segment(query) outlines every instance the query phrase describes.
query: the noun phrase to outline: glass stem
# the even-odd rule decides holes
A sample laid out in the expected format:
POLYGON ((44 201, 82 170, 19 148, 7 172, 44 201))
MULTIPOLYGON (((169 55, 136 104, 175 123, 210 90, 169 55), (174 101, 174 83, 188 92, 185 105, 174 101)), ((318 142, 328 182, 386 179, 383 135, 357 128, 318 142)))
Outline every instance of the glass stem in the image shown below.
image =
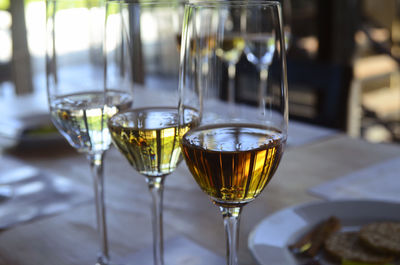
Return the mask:
POLYGON ((228 87, 228 103, 233 104, 235 100, 235 83, 236 69, 236 65, 233 63, 229 63, 228 68, 228 76, 229 80, 228 87))
POLYGON ((267 84, 268 76, 268 68, 265 68, 261 67, 260 72, 260 80, 258 92, 258 100, 259 100, 258 104, 260 109, 261 109, 262 113, 265 113, 266 104, 268 104, 268 102, 266 102, 266 96, 265 98, 266 93, 265 92, 267 84))
POLYGON ((147 181, 150 193, 151 193, 153 206, 152 207, 152 218, 153 240, 153 255, 154 265, 164 265, 163 248, 163 222, 162 218, 163 198, 163 189, 164 177, 148 177, 147 181))
POLYGON ((222 207, 221 205, 220 209, 222 213, 223 217, 226 236, 227 250, 226 257, 227 255, 227 265, 238 265, 237 257, 239 232, 239 230, 241 207, 222 207))
POLYGON ((103 165, 104 151, 99 153, 89 154, 88 157, 89 160, 94 182, 95 201, 96 207, 96 211, 97 227, 98 233, 100 240, 100 253, 98 254, 97 265, 107 265, 109 261, 108 244, 106 223, 106 219, 104 197, 104 182, 103 165))

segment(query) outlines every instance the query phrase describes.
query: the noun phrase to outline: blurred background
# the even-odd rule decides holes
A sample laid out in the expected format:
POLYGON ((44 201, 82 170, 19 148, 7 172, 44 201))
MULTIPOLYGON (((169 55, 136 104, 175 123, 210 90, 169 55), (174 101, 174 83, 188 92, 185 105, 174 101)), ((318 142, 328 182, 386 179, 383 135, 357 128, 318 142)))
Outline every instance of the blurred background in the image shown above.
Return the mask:
MULTIPOLYGON (((285 26, 288 45, 288 72, 290 112, 291 118, 309 123, 340 130, 354 137, 360 137, 372 142, 389 142, 400 143, 400 0, 282 0, 284 7, 285 26)), ((46 34, 45 19, 46 15, 45 0, 0 0, 0 102, 11 102, 17 98, 32 94, 45 95, 46 88, 45 75, 45 58, 46 34)), ((155 44, 156 55, 153 60, 156 64, 158 56, 173 56, 170 61, 176 61, 176 52, 171 53, 169 49, 161 49, 155 44)), ((237 72, 247 68, 246 56, 243 56, 237 66, 237 72)), ((65 47, 65 54, 77 52, 80 47, 65 47)), ((142 39, 150 42, 155 38, 146 35, 145 27, 142 31, 142 39)), ((244 98, 253 98, 251 88, 248 95, 243 95, 244 98)), ((0 125, 0 136, 5 132, 0 125)), ((66 25, 74 21, 66 20, 66 25)), ((45 96, 40 96, 45 103, 45 96)), ((246 82, 242 79, 235 82, 246 82)))

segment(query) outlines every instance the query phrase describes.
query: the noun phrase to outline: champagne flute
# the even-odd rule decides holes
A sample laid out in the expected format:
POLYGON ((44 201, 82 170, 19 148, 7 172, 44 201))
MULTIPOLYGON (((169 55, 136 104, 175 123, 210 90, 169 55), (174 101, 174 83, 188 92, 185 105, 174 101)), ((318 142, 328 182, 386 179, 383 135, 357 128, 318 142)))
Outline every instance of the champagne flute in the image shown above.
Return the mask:
POLYGON ((48 102, 52 121, 59 131, 77 151, 86 154, 93 175, 96 207, 97 226, 100 242, 100 249, 96 265, 109 265, 109 259, 103 184, 103 160, 104 154, 111 144, 111 139, 106 122, 109 117, 119 111, 128 108, 132 102, 132 97, 130 91, 125 91, 122 87, 118 89, 104 89, 104 61, 103 48, 105 9, 103 1, 71 0, 47 0, 47 41, 46 58, 48 102))
MULTIPOLYGON (((191 129, 182 136, 181 143, 183 156, 190 171, 199 186, 222 211, 227 241, 227 264, 232 265, 237 264, 237 254, 239 221, 242 207, 256 198, 270 181, 278 167, 287 140, 288 108, 284 36, 283 34, 280 3, 273 1, 238 1, 211 1, 194 3, 186 5, 184 22, 180 74, 180 122, 184 127, 186 111, 199 108, 201 120, 197 128, 191 129), (223 44, 226 34, 226 12, 239 12, 246 22, 239 33, 245 40, 256 46, 261 40, 252 36, 271 36, 270 50, 274 51, 271 64, 276 66, 271 74, 270 86, 262 89, 258 107, 250 107, 239 102, 227 103, 221 99, 221 79, 223 75, 219 58, 215 55, 206 60, 200 59, 204 50, 209 50, 209 54, 215 54, 214 50, 223 44), (215 40, 214 44, 202 41, 204 35, 211 36, 215 40), (203 64, 208 64, 209 72, 205 76, 201 71, 203 64), (272 28, 266 28, 260 21, 269 24, 272 28)), ((249 89, 243 86, 235 89, 239 91, 249 89)))
POLYGON ((114 145, 126 158, 135 170, 145 177, 152 197, 153 260, 155 265, 164 265, 163 250, 163 227, 162 223, 163 189, 165 178, 174 171, 182 159, 179 141, 181 133, 196 125, 197 114, 194 110, 186 116, 186 124, 181 126, 181 130, 178 129, 178 87, 179 53, 176 48, 176 32, 173 26, 179 14, 177 10, 179 3, 168 1, 145 3, 134 3, 126 1, 109 1, 106 9, 114 10, 120 15, 121 31, 117 31, 121 38, 125 52, 122 58, 126 59, 125 67, 115 73, 124 76, 131 76, 128 82, 135 85, 134 95, 135 101, 132 108, 114 115, 108 123, 114 145), (142 59, 137 61, 138 56, 142 59))

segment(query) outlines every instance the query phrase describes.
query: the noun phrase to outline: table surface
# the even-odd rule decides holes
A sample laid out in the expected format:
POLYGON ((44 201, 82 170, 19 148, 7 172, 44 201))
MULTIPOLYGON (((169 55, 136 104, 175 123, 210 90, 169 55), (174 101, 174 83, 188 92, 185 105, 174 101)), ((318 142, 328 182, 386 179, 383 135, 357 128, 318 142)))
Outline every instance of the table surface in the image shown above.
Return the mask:
MULTIPOLYGON (((247 238, 254 226, 271 213, 288 206, 318 199, 307 193, 307 189, 324 182, 399 155, 400 146, 385 144, 379 145, 348 137, 340 133, 298 123, 294 123, 291 129, 293 133, 303 134, 297 143, 288 146, 278 170, 270 184, 256 200, 244 207, 241 220, 240 235, 239 264, 256 264, 247 247, 247 238)), ((94 203, 90 201, 59 214, 42 218, 1 231, 0 236, 0 264, 15 265, 30 264, 47 265, 45 264, 69 265, 94 264, 98 247, 94 203)), ((105 156, 105 182, 108 226, 111 257, 121 258, 152 245, 152 237, 150 215, 151 198, 144 177, 137 174, 115 148, 111 148, 105 156)), ((164 196, 164 235, 165 241, 181 234, 221 256, 225 256, 225 238, 221 216, 218 209, 199 188, 183 162, 177 170, 166 178, 164 196)), ((89 187, 92 185, 88 163, 84 155, 78 154, 64 143, 54 146, 15 151, 12 155, 46 171, 68 177, 89 187)))

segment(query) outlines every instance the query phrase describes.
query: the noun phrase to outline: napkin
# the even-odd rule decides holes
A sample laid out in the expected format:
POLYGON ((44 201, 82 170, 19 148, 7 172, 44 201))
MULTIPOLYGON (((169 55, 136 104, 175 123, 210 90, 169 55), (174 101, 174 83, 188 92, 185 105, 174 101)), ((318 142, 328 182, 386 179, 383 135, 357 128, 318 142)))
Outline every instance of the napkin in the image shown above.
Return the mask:
POLYGON ((76 205, 87 201, 91 199, 91 192, 85 187, 67 178, 49 173, 22 162, 11 157, 4 156, 0 158, 0 229, 4 229, 21 223, 30 221, 41 217, 58 213, 67 210, 76 205))
POLYGON ((308 191, 312 194, 322 198, 331 200, 338 199, 372 199, 388 201, 400 202, 400 198, 399 194, 400 188, 400 157, 396 157, 354 172, 334 180, 322 184, 312 188, 308 191))

